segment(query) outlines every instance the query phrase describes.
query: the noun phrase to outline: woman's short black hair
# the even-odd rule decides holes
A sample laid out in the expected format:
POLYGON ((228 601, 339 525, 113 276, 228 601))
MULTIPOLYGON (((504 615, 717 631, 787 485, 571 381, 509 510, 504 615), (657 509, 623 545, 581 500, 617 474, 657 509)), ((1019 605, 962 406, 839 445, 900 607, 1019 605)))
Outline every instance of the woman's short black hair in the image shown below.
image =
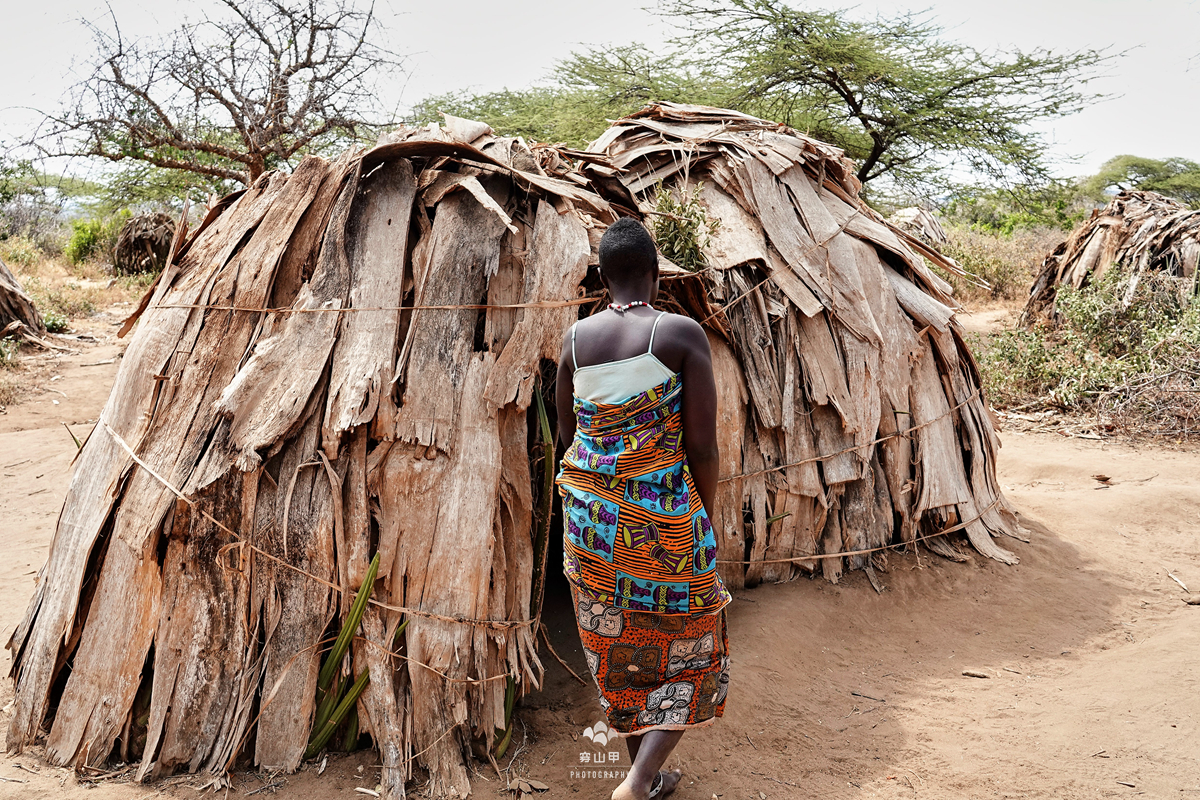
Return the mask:
POLYGON ((602 237, 598 250, 600 268, 608 280, 623 283, 638 279, 652 272, 659 261, 654 241, 644 226, 634 219, 625 216, 609 227, 602 237))

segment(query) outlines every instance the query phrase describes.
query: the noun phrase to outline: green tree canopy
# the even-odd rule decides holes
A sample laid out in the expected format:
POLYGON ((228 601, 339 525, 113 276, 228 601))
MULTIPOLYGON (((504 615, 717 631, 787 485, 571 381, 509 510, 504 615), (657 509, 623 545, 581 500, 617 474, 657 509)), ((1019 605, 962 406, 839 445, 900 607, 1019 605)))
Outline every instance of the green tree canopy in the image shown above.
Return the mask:
POLYGON ((1129 155, 1120 155, 1109 160, 1101 168, 1099 173, 1085 182, 1085 189, 1098 196, 1109 190, 1141 190, 1154 191, 1179 200, 1195 208, 1200 208, 1200 164, 1183 158, 1171 158, 1159 160, 1129 155))
POLYGON ((968 170, 995 180, 1037 184, 1049 179, 1042 138, 1030 125, 1074 113, 1097 97, 1081 89, 1094 70, 1112 56, 1092 49, 1058 54, 1047 50, 984 52, 946 38, 944 29, 922 15, 910 13, 867 20, 854 19, 852 8, 827 11, 794 9, 780 0, 674 0, 668 12, 687 32, 684 38, 704 57, 738 78, 730 102, 738 108, 779 120, 843 147, 859 164, 858 178, 865 183, 884 178, 903 188, 945 186, 955 171, 968 170))
POLYGON ((986 53, 947 39, 942 28, 921 15, 905 14, 893 18, 857 19, 855 9, 797 10, 778 0, 670 0, 664 11, 680 30, 671 50, 661 55, 639 45, 593 48, 558 63, 546 84, 532 89, 432 97, 417 110, 422 121, 439 110, 482 119, 502 133, 579 145, 602 132, 607 122, 656 99, 723 106, 777 120, 839 146, 858 162, 861 181, 890 183, 899 191, 927 196, 941 192, 967 172, 992 180, 1035 185, 1049 179, 1042 138, 1031 124, 1073 113, 1097 97, 1082 90, 1093 70, 1111 57, 1095 50, 1061 53, 1042 50, 986 53))
POLYGON ((479 94, 466 92, 437 95, 423 100, 414 109, 411 120, 419 124, 438 120, 439 111, 486 122, 503 135, 522 136, 532 141, 562 143, 581 148, 601 134, 611 121, 632 113, 652 101, 672 101, 720 105, 729 94, 721 74, 671 54, 660 56, 638 43, 577 53, 555 65, 549 83, 520 90, 507 89, 479 94))

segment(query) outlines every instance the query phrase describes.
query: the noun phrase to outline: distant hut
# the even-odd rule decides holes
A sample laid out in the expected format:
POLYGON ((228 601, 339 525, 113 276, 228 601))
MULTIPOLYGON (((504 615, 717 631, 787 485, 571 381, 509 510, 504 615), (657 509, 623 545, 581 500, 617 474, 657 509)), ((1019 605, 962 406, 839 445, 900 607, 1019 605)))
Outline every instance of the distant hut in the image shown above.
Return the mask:
POLYGON ((926 243, 936 247, 949 241, 944 229, 935 215, 927 208, 916 206, 901 209, 892 214, 888 221, 894 226, 920 239, 926 243))
POLYGON ((1200 212, 1153 191, 1120 192, 1105 208, 1096 210, 1045 258, 1022 315, 1022 323, 1028 325, 1040 320, 1057 321, 1055 302, 1060 285, 1078 289, 1101 279, 1112 269, 1118 269, 1130 276, 1126 292, 1126 303, 1132 302, 1138 282, 1144 274, 1159 274, 1179 279, 1177 290, 1189 301, 1197 292, 1196 277, 1200 260, 1200 212))
POLYGON ((379 751, 384 796, 400 798, 415 766, 427 770, 432 797, 465 795, 472 748, 491 748, 515 696, 537 685, 542 672, 535 644, 545 569, 559 568, 547 545, 551 503, 543 433, 561 332, 603 302, 593 268, 599 236, 619 214, 643 214, 655 189, 698 185, 707 213, 719 221, 700 272, 666 269, 662 306, 701 319, 711 332, 721 405, 722 482, 717 511, 723 574, 734 587, 818 569, 832 581, 846 568, 883 567, 885 546, 917 543, 961 561, 958 540, 1009 564, 1016 559, 991 538, 1017 529, 995 480, 995 435, 947 288, 913 251, 939 256, 883 222, 856 197, 860 187, 841 152, 777 124, 718 109, 662 104, 618 122, 587 152, 526 145, 463 119, 396 134, 366 153, 304 160, 290 176, 273 172, 209 209, 148 294, 108 403, 81 453, 36 595, 11 641, 17 692, 7 743, 19 751, 48 727, 47 758, 55 764, 100 766, 113 755, 139 761, 143 779, 183 769, 218 775, 239 763, 292 771, 301 762, 313 723, 318 668, 375 556, 379 578, 341 674, 368 681, 357 705, 358 727, 379 751))
POLYGON ((160 271, 166 264, 175 232, 175 221, 168 215, 162 212, 153 212, 131 217, 120 230, 113 254, 115 270, 121 275, 160 271))

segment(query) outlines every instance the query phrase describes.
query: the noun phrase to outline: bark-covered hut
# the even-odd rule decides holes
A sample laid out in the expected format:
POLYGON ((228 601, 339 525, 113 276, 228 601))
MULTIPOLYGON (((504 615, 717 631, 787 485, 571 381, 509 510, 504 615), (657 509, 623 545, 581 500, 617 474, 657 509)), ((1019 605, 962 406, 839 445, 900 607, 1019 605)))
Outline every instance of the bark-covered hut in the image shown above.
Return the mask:
POLYGON ((176 222, 170 215, 160 211, 141 214, 133 217, 126 222, 119 233, 113 252, 113 265, 118 274, 146 273, 160 270, 165 266, 175 234, 176 222))
POLYGON ((1105 208, 1096 210, 1046 257, 1021 317, 1026 325, 1042 320, 1057 322, 1055 304, 1058 288, 1064 286, 1079 289, 1100 280, 1112 269, 1119 270, 1130 279, 1125 286, 1125 303, 1131 303, 1142 275, 1161 275, 1179 279, 1176 287, 1187 303, 1197 292, 1196 276, 1200 263, 1200 211, 1150 190, 1121 192, 1105 208))
POLYGON ((0 260, 0 338, 12 335, 39 336, 45 333, 44 321, 31 299, 15 276, 4 262, 0 260))
POLYGON ((662 305, 703 320, 711 332, 720 391, 723 475, 717 515, 723 574, 734 587, 814 569, 835 581, 843 569, 883 567, 883 546, 917 542, 959 560, 958 539, 1005 563, 1016 560, 991 538, 1017 529, 995 481, 995 434, 945 285, 916 254, 938 255, 887 225, 860 201, 852 168, 839 151, 773 123, 718 109, 663 104, 618 122, 588 152, 526 145, 464 120, 394 134, 369 152, 304 160, 292 174, 271 173, 212 207, 194 232, 178 231, 168 266, 146 298, 108 403, 81 453, 35 597, 10 642, 17 693, 7 743, 20 750, 47 730, 46 755, 52 763, 99 766, 111 757, 139 761, 142 778, 184 769, 220 775, 237 763, 294 770, 310 738, 321 658, 378 555, 372 600, 340 671, 367 684, 357 703, 358 727, 379 751, 386 797, 399 798, 417 766, 427 771, 433 797, 465 794, 472 748, 491 747, 515 696, 537 685, 541 672, 535 639, 544 570, 559 568, 549 553, 543 403, 564 328, 603 301, 593 267, 599 235, 618 215, 648 212, 655 192, 693 187, 716 228, 701 271, 666 270, 662 305))

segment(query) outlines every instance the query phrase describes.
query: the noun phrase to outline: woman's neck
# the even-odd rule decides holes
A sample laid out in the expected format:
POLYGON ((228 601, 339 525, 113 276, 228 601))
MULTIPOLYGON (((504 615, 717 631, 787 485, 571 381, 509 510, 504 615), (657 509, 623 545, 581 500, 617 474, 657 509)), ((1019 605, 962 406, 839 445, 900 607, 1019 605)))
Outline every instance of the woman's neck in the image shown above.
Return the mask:
POLYGON ((620 305, 625 305, 634 302, 639 302, 650 303, 652 293, 652 289, 641 287, 609 287, 609 293, 613 302, 620 305))

